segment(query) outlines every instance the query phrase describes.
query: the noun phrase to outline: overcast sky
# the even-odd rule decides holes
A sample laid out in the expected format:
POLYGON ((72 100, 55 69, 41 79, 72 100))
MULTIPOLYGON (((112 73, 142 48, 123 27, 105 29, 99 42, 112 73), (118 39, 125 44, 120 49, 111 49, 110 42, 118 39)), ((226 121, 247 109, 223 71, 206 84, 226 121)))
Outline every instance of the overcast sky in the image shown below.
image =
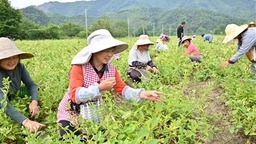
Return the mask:
POLYGON ((42 4, 45 3, 52 1, 64 2, 68 2, 81 1, 89 1, 87 0, 9 0, 11 4, 12 7, 17 8, 24 8, 28 6, 35 5, 37 6, 42 4))

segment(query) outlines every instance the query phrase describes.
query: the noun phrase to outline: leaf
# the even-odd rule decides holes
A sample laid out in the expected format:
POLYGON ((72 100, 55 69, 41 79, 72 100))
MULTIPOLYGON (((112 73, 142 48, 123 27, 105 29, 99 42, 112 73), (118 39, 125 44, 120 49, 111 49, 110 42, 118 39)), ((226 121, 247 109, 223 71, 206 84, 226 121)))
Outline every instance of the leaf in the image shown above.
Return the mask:
POLYGON ((151 128, 153 128, 157 126, 158 124, 158 119, 157 118, 153 118, 151 121, 151 128))
POLYGON ((148 135, 149 131, 149 130, 144 127, 143 127, 139 133, 138 137, 141 138, 143 138, 148 135))
POLYGON ((122 117, 124 119, 126 119, 130 117, 132 113, 133 112, 129 111, 125 113, 122 117))
POLYGON ((156 139, 155 139, 151 139, 146 143, 149 144, 156 144, 160 141, 156 139))
POLYGON ((232 126, 229 128, 229 132, 233 134, 235 130, 235 128, 236 127, 232 126))

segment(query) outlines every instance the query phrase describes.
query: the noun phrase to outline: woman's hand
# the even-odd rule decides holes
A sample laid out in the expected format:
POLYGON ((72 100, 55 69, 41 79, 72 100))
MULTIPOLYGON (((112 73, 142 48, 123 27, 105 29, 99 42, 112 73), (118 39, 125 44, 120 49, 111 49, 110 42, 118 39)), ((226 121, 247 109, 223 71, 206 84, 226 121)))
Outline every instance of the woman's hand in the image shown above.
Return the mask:
POLYGON ((31 100, 33 101, 29 104, 29 108, 31 115, 31 117, 33 117, 38 114, 39 114, 38 102, 35 100, 31 100))
POLYGON ((158 91, 142 91, 139 96, 140 96, 140 98, 144 99, 148 99, 149 100, 161 102, 162 100, 160 97, 160 96, 162 93, 158 91))
POLYGON ((224 62, 219 66, 222 68, 228 67, 226 66, 230 64, 228 63, 230 62, 226 61, 224 62))
POLYGON ((99 86, 99 90, 102 91, 106 90, 110 90, 115 86, 116 82, 116 78, 115 77, 112 77, 108 78, 100 83, 99 86))
POLYGON ((146 70, 156 73, 160 73, 160 71, 155 67, 151 67, 147 65, 146 70))
POLYGON ((146 68, 147 71, 151 71, 152 70, 152 66, 151 68, 148 64, 146 68))
POLYGON ((45 127, 46 126, 42 124, 35 121, 32 121, 28 119, 25 119, 22 123, 22 125, 26 127, 30 132, 34 132, 38 131, 41 127, 45 127))
POLYGON ((152 70, 154 73, 160 73, 160 71, 155 67, 153 67, 152 70))

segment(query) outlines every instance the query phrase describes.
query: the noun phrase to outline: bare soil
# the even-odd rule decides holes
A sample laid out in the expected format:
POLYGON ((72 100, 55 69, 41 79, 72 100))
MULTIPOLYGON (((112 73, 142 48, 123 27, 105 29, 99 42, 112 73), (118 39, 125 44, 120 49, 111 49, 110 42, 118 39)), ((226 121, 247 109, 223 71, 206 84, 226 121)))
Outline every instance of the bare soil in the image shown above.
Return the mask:
MULTIPOLYGON (((231 122, 231 111, 225 104, 226 99, 223 95, 224 91, 220 86, 215 86, 215 87, 211 89, 210 93, 206 96, 204 96, 206 108, 205 107, 205 111, 209 116, 209 124, 213 125, 214 127, 213 132, 214 134, 212 139, 204 140, 203 139, 203 143, 210 144, 243 144, 248 143, 248 138, 247 138, 239 131, 238 130, 233 133, 230 133, 229 129, 232 123, 231 122)), ((207 82, 194 83, 190 83, 187 87, 189 88, 184 91, 185 96, 186 94, 187 96, 190 90, 193 89, 197 91, 197 93, 200 93, 200 91, 206 88, 209 88, 209 82, 205 81, 207 82)), ((199 97, 197 98, 201 98, 203 97, 199 97)))

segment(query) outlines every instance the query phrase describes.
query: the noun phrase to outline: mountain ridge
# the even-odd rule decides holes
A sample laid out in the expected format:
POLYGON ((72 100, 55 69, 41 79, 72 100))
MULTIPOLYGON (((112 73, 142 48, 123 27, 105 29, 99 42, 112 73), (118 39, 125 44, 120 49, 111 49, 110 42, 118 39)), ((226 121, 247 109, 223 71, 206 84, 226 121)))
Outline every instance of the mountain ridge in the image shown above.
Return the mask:
POLYGON ((55 2, 49 2, 33 8, 35 10, 28 10, 30 7, 23 9, 23 15, 37 23, 45 26, 50 23, 59 24, 69 21, 85 26, 85 16, 89 26, 102 18, 109 18, 112 22, 119 21, 126 22, 131 31, 147 31, 153 33, 153 31, 157 31, 158 33, 163 32, 175 35, 176 27, 183 21, 187 21, 186 32, 191 34, 200 33, 217 32, 219 34, 223 34, 226 25, 230 23, 243 24, 247 23, 251 21, 256 21, 255 14, 256 16, 256 11, 250 10, 256 6, 252 6, 256 1, 254 0, 247 0, 250 2, 245 4, 237 0, 233 0, 234 3, 241 4, 241 7, 233 12, 225 13, 227 10, 234 9, 238 6, 234 5, 225 5, 232 0, 223 1, 217 0, 210 3, 201 2, 209 0, 199 0, 188 3, 188 0, 181 0, 175 3, 170 3, 175 0, 161 0, 156 2, 155 0, 149 0, 145 3, 146 0, 99 0, 95 1, 88 1, 86 2, 82 1, 65 3, 55 2), (221 12, 217 10, 222 8, 227 8, 221 12), (46 13, 47 17, 40 12, 46 13), (222 4, 223 5, 218 7, 218 4, 222 4), (35 9, 40 11, 36 13, 35 9), (216 3, 213 6, 212 3, 216 3), (248 9, 247 11, 243 9, 248 9), (165 8, 169 7, 169 9, 165 8))
POLYGON ((123 10, 127 10, 137 6, 142 6, 150 8, 157 8, 162 9, 165 11, 173 10, 182 8, 185 9, 189 9, 193 10, 198 9, 204 9, 210 11, 217 12, 221 14, 228 15, 236 18, 247 19, 255 19, 256 11, 256 0, 213 0, 215 1, 207 0, 195 0, 197 1, 181 0, 178 1, 174 0, 128 0, 97 0, 93 1, 80 1, 64 3, 56 2, 48 2, 36 7, 46 13, 57 13, 66 16, 73 16, 80 15, 84 14, 86 8, 88 15, 95 17, 96 16, 102 16, 106 13, 111 12, 118 12, 123 10))

